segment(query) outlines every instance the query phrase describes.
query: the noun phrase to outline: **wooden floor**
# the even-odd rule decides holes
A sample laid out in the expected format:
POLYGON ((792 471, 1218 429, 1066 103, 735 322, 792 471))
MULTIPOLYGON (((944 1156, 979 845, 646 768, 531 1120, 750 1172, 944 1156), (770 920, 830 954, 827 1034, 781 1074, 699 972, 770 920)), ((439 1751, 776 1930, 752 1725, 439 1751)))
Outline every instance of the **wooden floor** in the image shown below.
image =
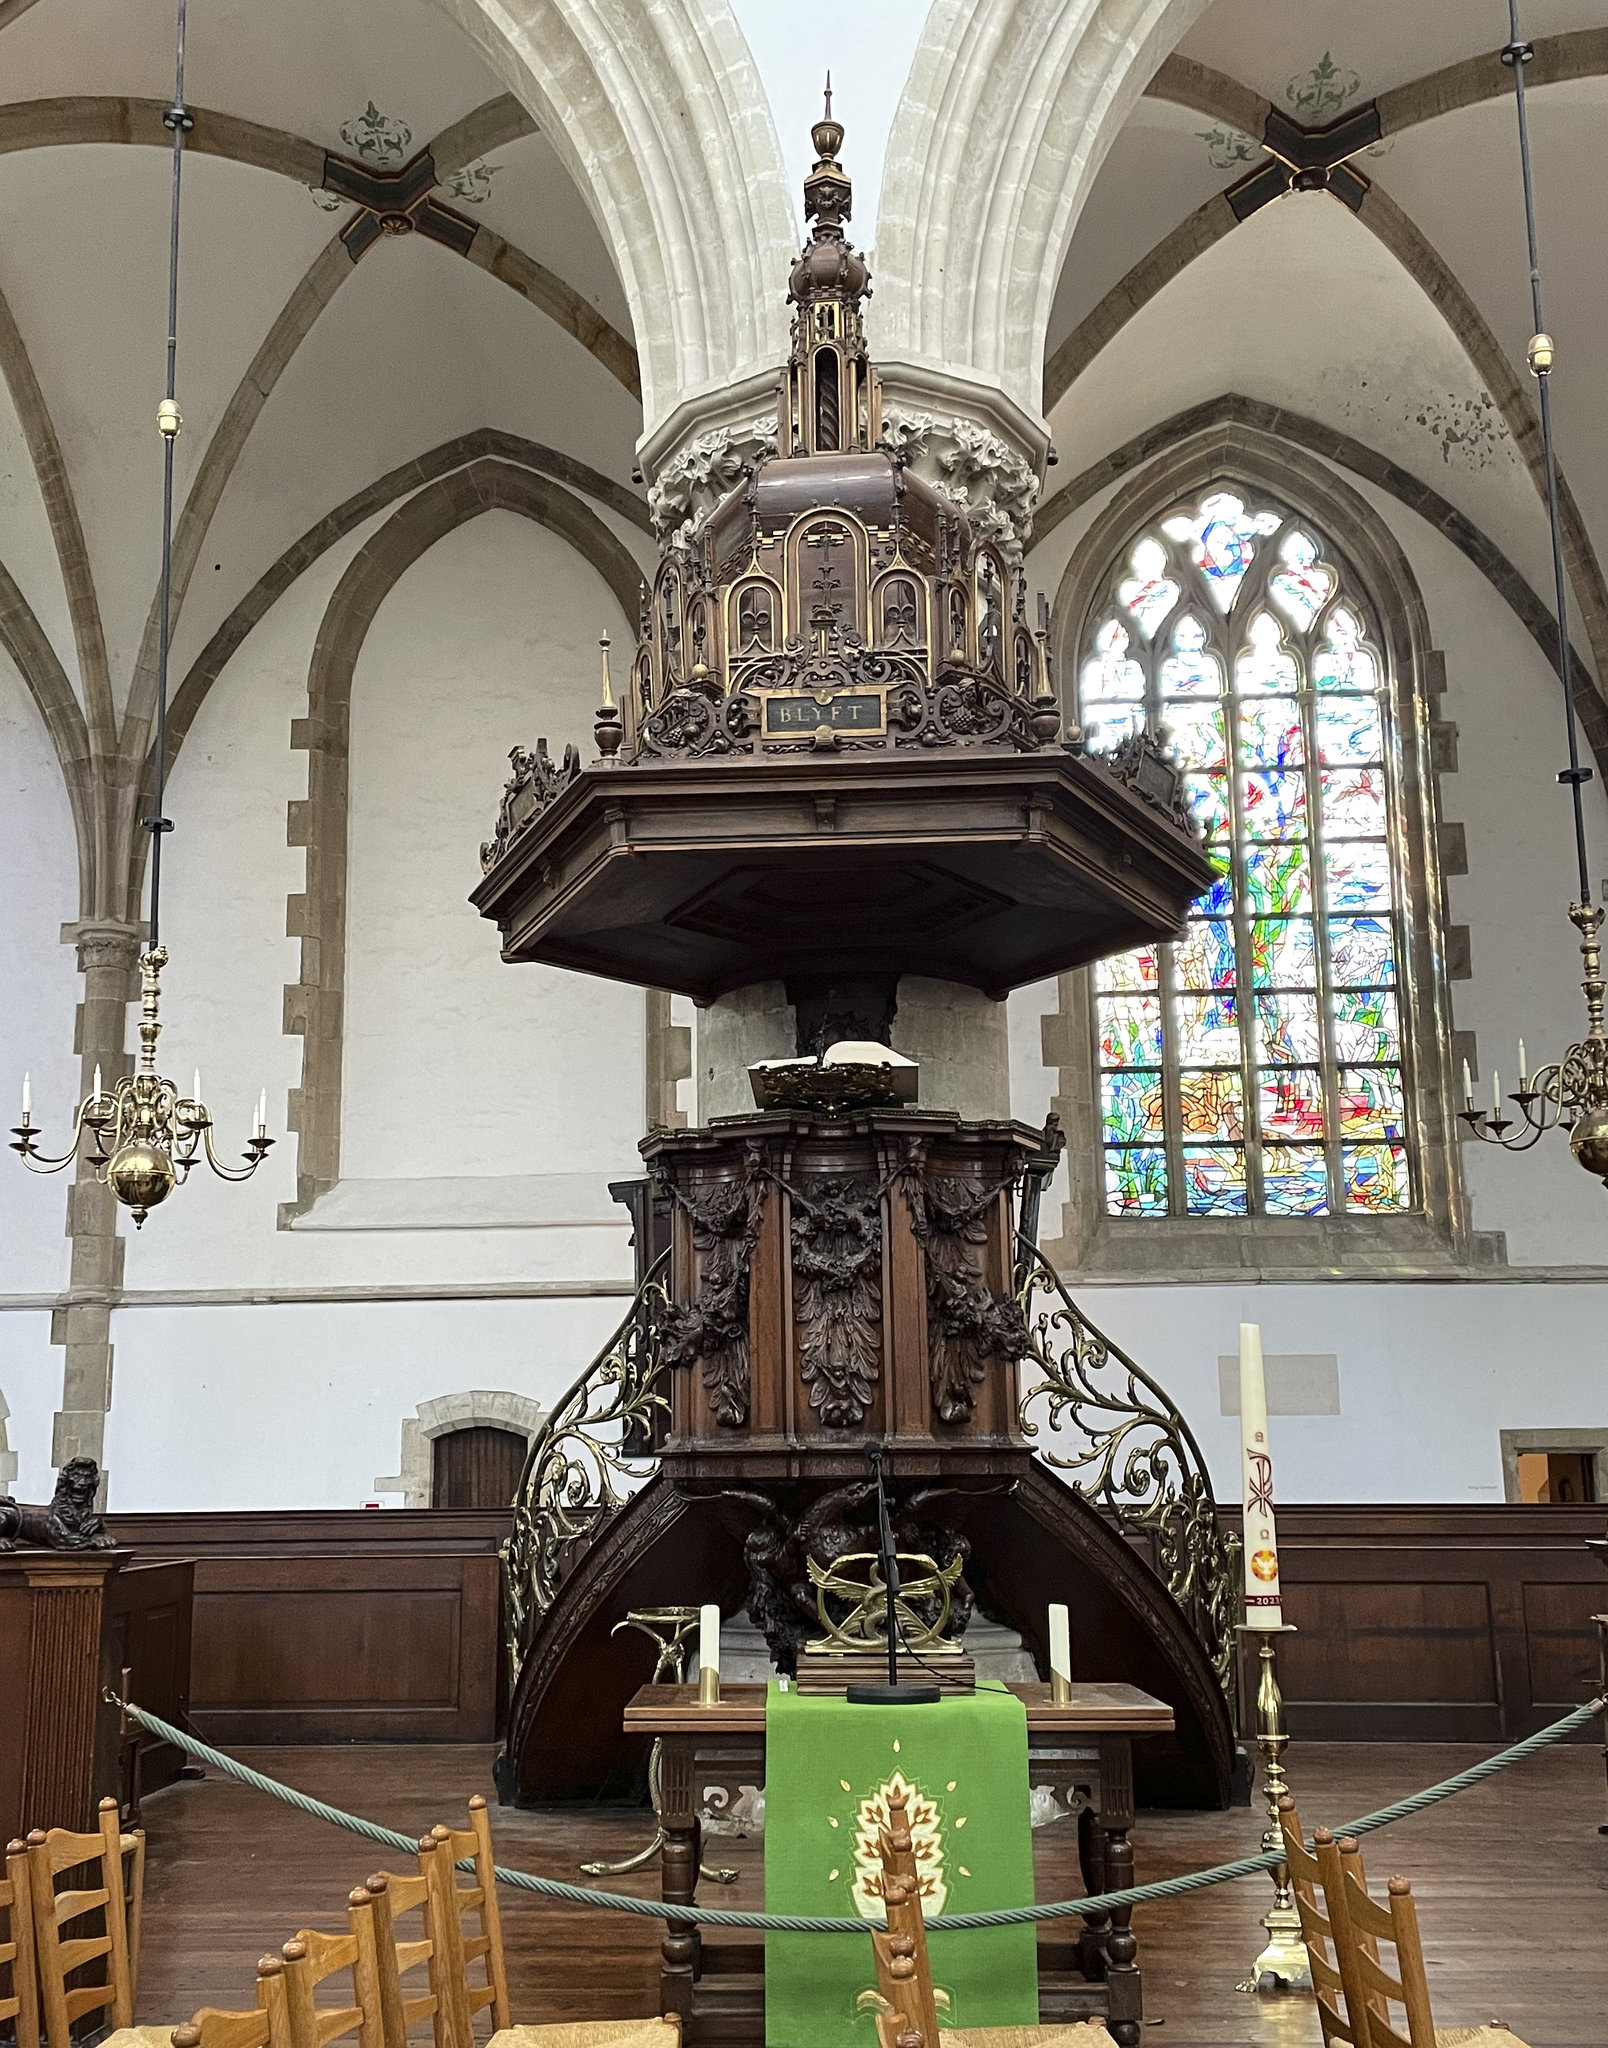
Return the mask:
MULTIPOLYGON (((1530 2048, 1608 2048, 1608 1838, 1596 1832, 1605 1815, 1603 1762, 1596 1747, 1559 1746, 1369 1841, 1367 1861, 1377 1880, 1397 1870, 1411 1877, 1421 1913, 1436 2020, 1444 2028, 1504 2020, 1530 2048)), ((223 1779, 171 1786, 145 1804, 150 1848, 140 2022, 173 2023, 204 2003, 249 2004, 256 1958, 305 1925, 339 1925, 346 1892, 377 1866, 404 1867, 402 1859, 223 1779)), ((1232 2044, 1258 2048, 1319 2048, 1319 2028, 1305 1994, 1238 1995, 1233 1986, 1260 1945, 1266 1885, 1258 1878, 1141 1909, 1136 1918, 1149 2019, 1163 2048, 1232 2044)), ((658 1923, 557 1906, 505 1889, 503 1910, 515 2021, 653 2013, 658 1923)), ((241 1753, 263 1772, 413 1835, 440 1819, 461 1823, 468 1794, 491 1789, 491 1751, 467 1746, 261 1749, 241 1753)), ((1466 1766, 1481 1752, 1439 1745, 1305 1745, 1289 1753, 1289 1774, 1308 1826, 1367 1812, 1466 1766)), ((581 1858, 625 1855, 644 1838, 646 1816, 616 1811, 493 1812, 500 1861, 578 1882, 581 1858)), ((1219 1815, 1142 1814, 1135 1838, 1141 1882, 1247 1854, 1257 1825, 1244 1809, 1219 1815)), ((1079 1888, 1070 1830, 1063 1822, 1036 1835, 1039 1897, 1073 1896, 1079 1888)), ((710 1857, 741 1868, 740 1883, 717 1894, 720 1903, 762 1906, 761 1845, 712 1844, 710 1857)), ((655 1874, 598 1882, 652 1896, 655 1874)))

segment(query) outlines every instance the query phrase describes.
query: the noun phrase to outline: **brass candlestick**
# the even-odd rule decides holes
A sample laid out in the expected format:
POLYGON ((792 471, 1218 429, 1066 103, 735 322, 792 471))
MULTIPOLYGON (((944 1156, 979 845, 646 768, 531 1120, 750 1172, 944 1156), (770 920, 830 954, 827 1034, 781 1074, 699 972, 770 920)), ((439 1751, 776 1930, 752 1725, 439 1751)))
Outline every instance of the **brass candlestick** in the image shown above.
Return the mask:
POLYGON ((708 1707, 720 1704, 720 1674, 717 1667, 705 1665, 700 1666, 698 1684, 698 1702, 701 1707, 708 1707))
MULTIPOLYGON (((1263 1762, 1263 1792, 1270 1823, 1261 1840, 1264 1851, 1281 1850, 1283 1837, 1279 1819, 1279 1799, 1288 1788, 1281 1757, 1290 1740, 1284 1716, 1284 1705, 1277 1675, 1275 1637, 1295 1630, 1289 1623, 1272 1630, 1240 1625, 1236 1633, 1257 1637, 1260 1670, 1255 1699, 1255 1737, 1263 1762)), ((1268 1978, 1290 1988, 1311 1986, 1310 1968, 1287 1866, 1281 1859, 1271 1870, 1275 1899, 1262 1923, 1269 1939, 1253 1963, 1249 1977, 1235 1988, 1255 1993, 1268 1978)))

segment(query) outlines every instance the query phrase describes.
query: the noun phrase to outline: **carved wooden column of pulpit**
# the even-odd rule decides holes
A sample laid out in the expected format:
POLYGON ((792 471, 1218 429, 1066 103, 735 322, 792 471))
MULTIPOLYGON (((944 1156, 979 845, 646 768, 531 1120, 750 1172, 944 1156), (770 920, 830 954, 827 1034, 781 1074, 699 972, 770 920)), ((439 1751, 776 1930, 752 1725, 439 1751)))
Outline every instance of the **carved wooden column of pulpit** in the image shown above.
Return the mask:
POLYGON ((58 1549, 0 1550, 0 1764, 0 1839, 8 1840, 33 1828, 65 1827, 86 1832, 91 1827, 97 1800, 117 1785, 116 1710, 103 1705, 102 1625, 110 1586, 134 1553, 124 1548, 58 1549))

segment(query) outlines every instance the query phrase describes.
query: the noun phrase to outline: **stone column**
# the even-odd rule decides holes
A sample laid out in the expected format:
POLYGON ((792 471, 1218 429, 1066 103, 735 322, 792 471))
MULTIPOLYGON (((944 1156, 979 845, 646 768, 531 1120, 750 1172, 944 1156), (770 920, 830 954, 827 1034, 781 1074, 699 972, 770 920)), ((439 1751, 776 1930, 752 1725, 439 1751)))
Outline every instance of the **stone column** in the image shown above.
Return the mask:
MULTIPOLYGON (((81 1157, 68 1195, 67 1232, 72 1244, 69 1285, 73 1304, 53 1312, 51 1341, 65 1349, 62 1404, 53 1421, 52 1462, 58 1468, 76 1455, 102 1460, 112 1381, 111 1308, 123 1282, 125 1243, 118 1231, 117 1202, 81 1157)), ((132 1072, 133 1056, 124 1049, 126 1008, 136 993, 136 963, 144 938, 143 927, 107 921, 63 926, 63 941, 75 944, 85 989, 76 1017, 74 1049, 80 1056, 80 1093, 87 1096, 98 1064, 105 1086, 132 1072)), ((104 1503, 106 1476, 103 1468, 101 1498, 104 1503)))
MULTIPOLYGON (((890 1042, 895 1050, 920 1062, 918 1107, 954 1110, 967 1119, 1004 1119, 1010 1115, 1006 1006, 967 986, 923 977, 905 976, 899 980, 890 1042)), ((762 1060, 795 1056, 795 1012, 780 981, 741 989, 699 1011, 697 1115, 701 1125, 716 1117, 753 1112, 754 1104, 746 1068, 762 1060)))

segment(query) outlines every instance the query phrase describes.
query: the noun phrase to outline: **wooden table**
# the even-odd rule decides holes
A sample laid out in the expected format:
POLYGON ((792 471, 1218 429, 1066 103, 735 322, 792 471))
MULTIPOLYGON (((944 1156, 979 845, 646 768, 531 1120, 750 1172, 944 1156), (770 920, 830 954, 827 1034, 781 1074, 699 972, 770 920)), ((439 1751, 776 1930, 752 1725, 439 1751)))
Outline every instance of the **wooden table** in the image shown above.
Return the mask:
MULTIPOLYGON (((1047 1684, 1011 1685, 1026 1706, 1030 1783, 1051 1785, 1077 1811, 1082 1865, 1089 1892, 1126 1889, 1133 1884, 1132 1736, 1171 1732, 1175 1718, 1167 1704, 1125 1684, 1076 1684, 1068 1704, 1052 1705, 1047 1684)), ((625 1709, 624 1729, 661 1742, 662 1899, 673 1906, 695 1901, 702 1845, 701 1813, 708 1786, 733 1783, 739 1773, 763 1783, 767 1688, 758 1684, 728 1684, 715 1706, 701 1707, 691 1685, 647 1685, 639 1690, 625 1709)), ((764 1938, 746 1930, 700 1929, 697 1924, 668 1918, 663 1942, 660 2010, 679 2014, 689 2042, 751 2043, 764 2041, 764 1938)), ((1128 1908, 1086 1915, 1078 1938, 1066 1940, 1061 1922, 1041 1923, 1038 1948, 1041 2016, 1046 2023, 1100 2017, 1120 2048, 1138 2048, 1143 1992, 1128 1908)))

